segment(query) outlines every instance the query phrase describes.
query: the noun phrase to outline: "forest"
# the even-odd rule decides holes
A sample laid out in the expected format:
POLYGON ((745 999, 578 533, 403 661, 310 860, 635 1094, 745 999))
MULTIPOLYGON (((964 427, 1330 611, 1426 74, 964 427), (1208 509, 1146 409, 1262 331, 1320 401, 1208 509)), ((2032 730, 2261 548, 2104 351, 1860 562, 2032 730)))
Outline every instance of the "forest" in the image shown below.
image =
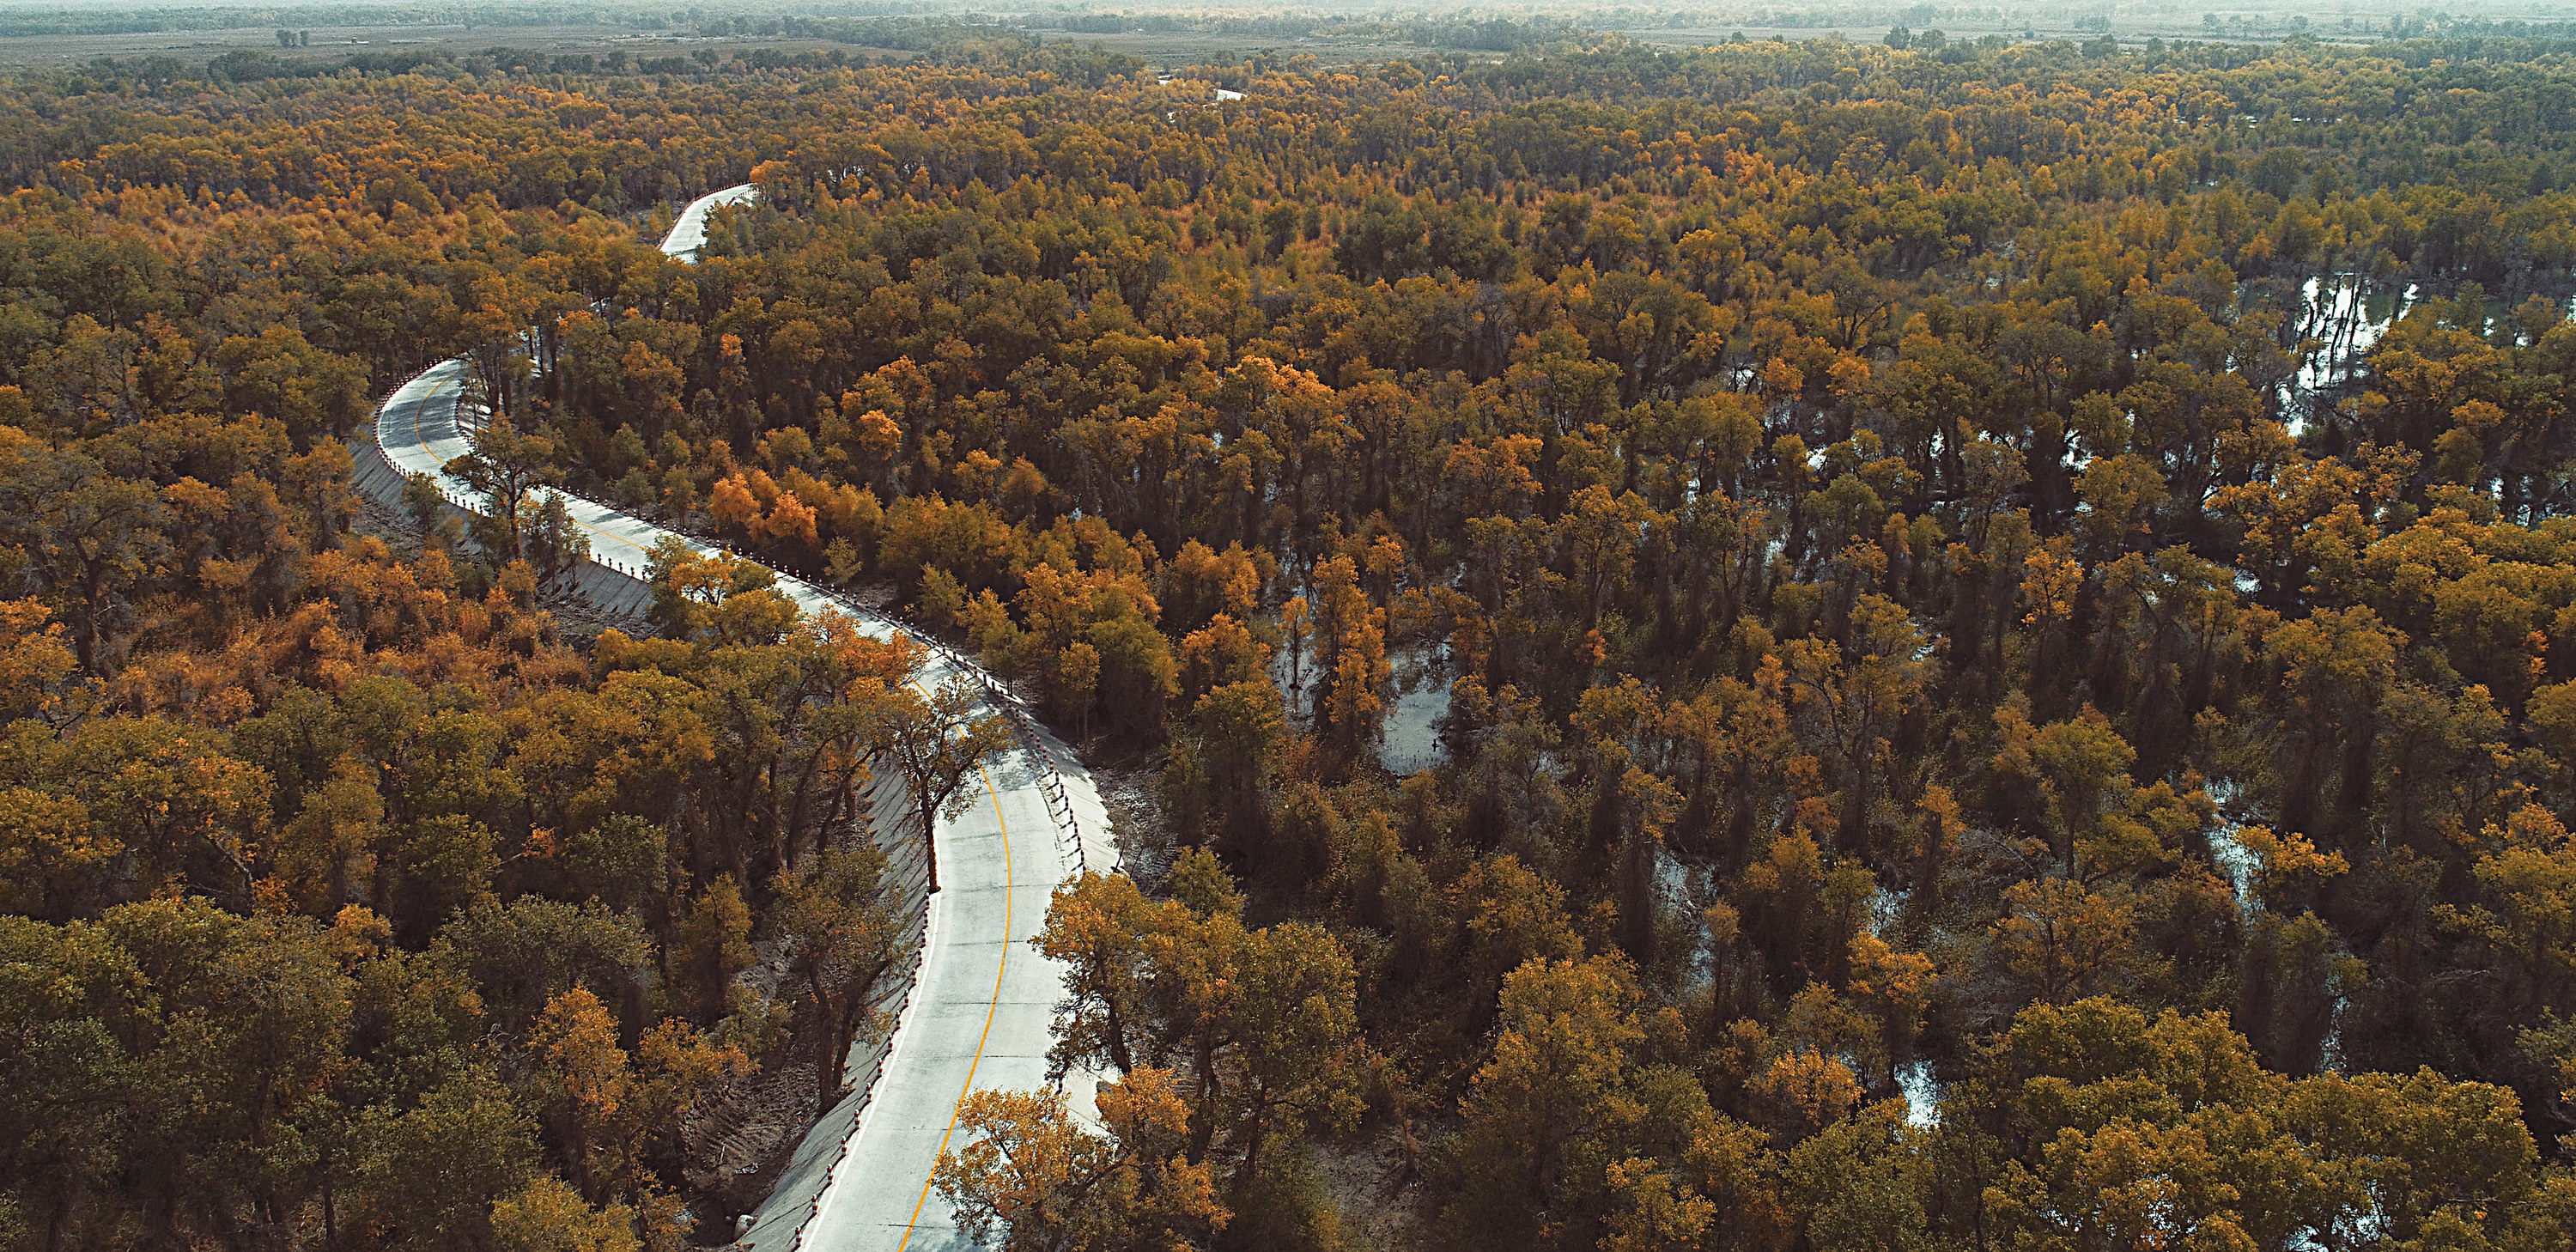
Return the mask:
POLYGON ((1094 1116, 1049 1089, 974 1095, 938 1185, 988 1247, 1111 1250, 2555 1250, 2576 1237, 2576 44, 2495 36, 2357 46, 1808 40, 1327 64, 1265 55, 1165 73, 1126 55, 975 33, 915 55, 361 57, 278 75, 107 60, 0 80, 0 1244, 11 1247, 631 1252, 726 1244, 752 1204, 725 1139, 750 1099, 811 1121, 899 956, 903 923, 852 796, 899 748, 911 652, 796 613, 751 563, 660 561, 650 620, 605 624, 568 590, 559 534, 369 505, 351 483, 376 400, 431 361, 463 355, 491 415, 477 464, 512 492, 557 483, 876 600, 1012 684, 1129 795, 1117 830, 1126 869, 1065 884, 1039 943, 1071 969, 1054 1068, 1107 1075, 1094 1116), (749 179, 692 267, 654 248, 681 202, 749 179))

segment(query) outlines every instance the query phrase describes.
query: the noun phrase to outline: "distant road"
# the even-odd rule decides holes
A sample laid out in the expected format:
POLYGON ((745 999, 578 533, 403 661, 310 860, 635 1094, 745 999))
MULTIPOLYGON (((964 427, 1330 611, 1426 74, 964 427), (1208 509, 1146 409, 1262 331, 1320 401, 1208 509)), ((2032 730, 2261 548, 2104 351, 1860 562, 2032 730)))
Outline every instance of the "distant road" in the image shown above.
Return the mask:
MULTIPOLYGON (((1009 715, 1023 727, 1021 745, 986 762, 984 804, 936 829, 943 890, 932 899, 917 984, 901 1016, 881 1078, 856 1109, 856 1126, 815 1195, 785 1195, 792 1173, 747 1239, 762 1250, 783 1247, 800 1224, 803 1246, 858 1252, 925 1252, 969 1246, 928 1180, 941 1149, 952 1144, 957 1105, 968 1090, 1043 1086, 1055 1004, 1063 992, 1064 968, 1030 948, 1055 888, 1084 867, 1108 870, 1114 857, 1098 792, 1077 760, 964 658, 940 649, 913 677, 926 690, 961 675, 984 687, 989 711, 1009 715)), ((378 412, 377 441, 398 470, 432 475, 450 498, 471 507, 477 497, 443 467, 470 450, 457 410, 469 366, 450 359, 399 388, 378 412)), ((575 495, 563 502, 602 565, 641 579, 650 549, 672 536, 705 553, 714 547, 575 495)), ((687 262, 703 244, 708 210, 752 199, 756 188, 748 184, 720 190, 687 206, 661 248, 687 262)), ((778 587, 809 614, 852 611, 842 600, 782 571, 778 587)), ((864 632, 886 639, 896 628, 874 614, 855 614, 864 632)), ((848 1117, 833 1116, 816 1133, 846 1132, 848 1117)), ((828 1162, 830 1146, 809 1143, 800 1160, 819 1148, 828 1162)))

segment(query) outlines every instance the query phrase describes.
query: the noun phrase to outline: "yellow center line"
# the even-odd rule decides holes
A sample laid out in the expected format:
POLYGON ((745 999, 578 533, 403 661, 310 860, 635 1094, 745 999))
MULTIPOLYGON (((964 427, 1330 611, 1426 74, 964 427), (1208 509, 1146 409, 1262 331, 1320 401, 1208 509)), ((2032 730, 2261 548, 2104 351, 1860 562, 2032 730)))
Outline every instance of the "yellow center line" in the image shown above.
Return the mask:
POLYGON ((412 428, 415 438, 415 445, 426 451, 426 439, 420 427, 420 420, 421 398, 416 397, 411 407, 410 415, 412 428))
POLYGON ((649 557, 652 551, 628 539, 598 529, 572 515, 567 505, 565 517, 576 525, 591 533, 617 542, 644 554, 649 557))
MULTIPOLYGON (((1002 841, 1005 878, 1003 942, 992 995, 981 1035, 959 1098, 940 1140, 940 1155, 945 1156, 965 1100, 974 1088, 975 1073, 986 1048, 996 1014, 1011 944, 1012 898, 1013 880, 1007 831, 996 789, 986 769, 980 763, 977 767, 991 798, 1002 841)), ((895 1252, 903 1252, 916 1229, 923 1208, 935 1182, 937 1157, 931 1174, 926 1181, 895 1252)))

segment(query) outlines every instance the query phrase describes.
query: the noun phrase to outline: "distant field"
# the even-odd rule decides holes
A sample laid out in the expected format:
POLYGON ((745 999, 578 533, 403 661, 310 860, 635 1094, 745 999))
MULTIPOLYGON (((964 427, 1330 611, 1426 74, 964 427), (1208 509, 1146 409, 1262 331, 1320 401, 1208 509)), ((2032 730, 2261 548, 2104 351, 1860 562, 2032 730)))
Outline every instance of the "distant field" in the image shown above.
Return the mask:
MULTIPOLYGON (((883 57, 887 50, 824 40, 644 33, 620 25, 472 26, 406 26, 360 26, 310 29, 309 45, 280 48, 271 28, 92 35, 0 37, 0 68, 29 68, 78 64, 102 56, 124 59, 164 54, 194 64, 234 50, 256 50, 282 58, 334 60, 356 53, 415 50, 464 55, 500 46, 558 55, 623 50, 636 59, 684 55, 708 47, 725 54, 755 49, 797 52, 820 48, 883 57)), ((1038 29, 1028 33, 1049 45, 1093 46, 1138 56, 1160 67, 1191 65, 1268 51, 1285 57, 1309 52, 1327 65, 1423 56, 1440 50, 1410 43, 1318 38, 1288 40, 1186 32, 1076 33, 1038 29)), ((1472 53, 1481 58, 1499 57, 1499 53, 1472 53)))
POLYGON ((125 59, 165 54, 193 64, 234 50, 258 50, 281 58, 335 60, 359 52, 430 51, 461 55, 500 46, 561 54, 623 50, 638 59, 682 55, 706 47, 726 53, 758 47, 792 52, 833 47, 854 53, 869 50, 820 40, 747 37, 717 37, 640 32, 631 27, 601 24, 548 26, 359 26, 309 29, 310 44, 293 48, 279 47, 272 28, 81 35, 55 35, 0 38, 0 68, 34 68, 77 64, 103 56, 125 59))
MULTIPOLYGON (((812 39, 643 32, 632 27, 602 23, 541 26, 377 25, 308 28, 309 42, 293 48, 279 47, 272 27, 82 35, 0 36, 0 70, 74 65, 103 56, 126 59, 166 54, 192 64, 235 50, 256 50, 282 58, 334 60, 354 53, 414 50, 463 55, 506 46, 555 55, 623 50, 636 59, 682 55, 707 47, 725 54, 760 48, 788 52, 825 49, 884 57, 886 50, 812 39)), ((1434 48, 1408 42, 1321 38, 1274 38, 1182 31, 1079 33, 1040 29, 1027 32, 1044 43, 1094 46, 1138 56, 1159 67, 1205 64, 1263 52, 1286 56, 1309 53, 1328 65, 1463 53, 1477 59, 1496 59, 1501 53, 1434 48)), ((1684 47, 1721 43, 1738 34, 1752 40, 1837 38, 1871 44, 1886 36, 1886 26, 1834 27, 1695 27, 1627 29, 1627 38, 1649 45, 1684 47)), ((1943 26, 1954 40, 2001 34, 2011 39, 2086 40, 2099 32, 2046 23, 1990 22, 1943 26)), ((2125 41, 2137 44, 2151 37, 2205 39, 2214 37, 2200 24, 2172 14, 2122 15, 2115 31, 2125 41)), ((2336 41, 2347 36, 2328 21, 2313 31, 2321 40, 2336 41)))

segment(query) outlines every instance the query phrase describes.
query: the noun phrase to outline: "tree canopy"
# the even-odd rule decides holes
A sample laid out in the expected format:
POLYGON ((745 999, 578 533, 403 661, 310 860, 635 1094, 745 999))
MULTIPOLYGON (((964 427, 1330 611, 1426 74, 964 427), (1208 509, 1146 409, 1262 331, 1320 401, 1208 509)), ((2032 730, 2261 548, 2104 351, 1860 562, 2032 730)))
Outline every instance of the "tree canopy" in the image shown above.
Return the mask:
POLYGON ((841 618, 801 619, 762 563, 666 548, 645 619, 599 630, 559 577, 581 554, 532 489, 558 482, 891 607, 1018 687, 1112 782, 1127 870, 1065 884, 1039 944, 1069 970, 1053 1067, 1099 1097, 981 1093, 939 1178, 969 1229, 1013 1249, 2565 1249, 2576 1224, 2576 539, 2569 381, 2576 378, 2576 70, 2548 32, 2465 32, 2372 45, 1736 42, 1679 52, 1510 24, 1383 64, 1260 55, 1171 71, 1075 43, 869 26, 917 50, 629 63, 508 54, 264 71, 100 62, 0 82, 0 1085, 0 1240, 19 1246, 654 1248, 725 1240, 761 1176, 716 1169, 765 1083, 801 1114, 825 1102, 916 917, 900 863, 1002 731, 841 618), (498 503, 477 527, 354 490, 370 395, 454 356, 493 415, 464 470, 498 503), (690 266, 652 247, 685 197, 749 180, 690 266), (910 811, 867 812, 869 770, 906 777, 910 811))

